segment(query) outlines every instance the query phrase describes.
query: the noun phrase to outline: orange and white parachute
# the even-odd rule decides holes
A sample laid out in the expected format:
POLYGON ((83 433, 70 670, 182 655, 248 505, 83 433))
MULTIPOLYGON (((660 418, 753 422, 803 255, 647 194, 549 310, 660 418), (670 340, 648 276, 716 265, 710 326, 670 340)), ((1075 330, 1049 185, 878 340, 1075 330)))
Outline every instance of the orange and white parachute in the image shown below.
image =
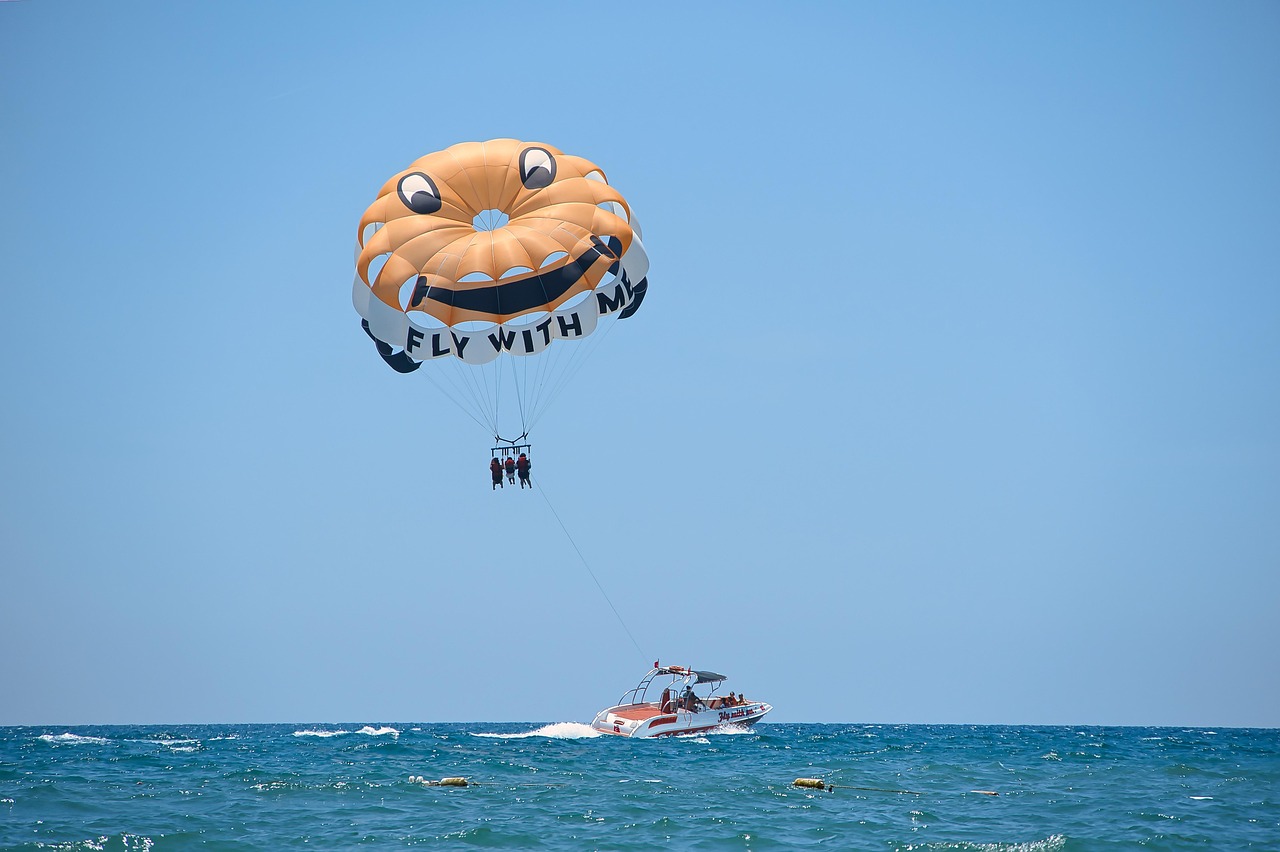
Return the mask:
POLYGON ((412 372, 428 361, 461 369, 432 376, 446 393, 497 436, 514 429, 516 416, 523 435, 575 368, 587 341, 606 320, 633 316, 646 294, 648 264, 639 226, 628 204, 593 163, 543 143, 501 139, 480 143, 464 143, 424 156, 388 180, 360 220, 352 302, 385 361, 399 372, 412 372), (505 395, 513 404, 504 404, 502 386, 514 389, 505 395))

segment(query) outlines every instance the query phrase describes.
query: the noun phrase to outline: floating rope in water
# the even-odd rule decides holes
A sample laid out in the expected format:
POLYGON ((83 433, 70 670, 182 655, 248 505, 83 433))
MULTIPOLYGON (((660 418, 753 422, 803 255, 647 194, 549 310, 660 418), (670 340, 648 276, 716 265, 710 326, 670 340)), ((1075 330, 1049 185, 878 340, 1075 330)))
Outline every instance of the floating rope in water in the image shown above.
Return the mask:
MULTIPOLYGON (((800 788, 833 791, 837 788, 862 791, 883 792, 897 794, 924 795, 920 792, 900 789, 866 787, 847 785, 839 785, 827 783, 820 779, 810 778, 798 778, 792 783, 795 787, 800 788)), ((999 792, 984 790, 970 790, 969 793, 991 796, 998 796, 999 792)))
MULTIPOLYGON (((478 786, 476 782, 470 781, 464 777, 445 777, 437 780, 428 779, 423 776, 410 775, 408 779, 409 783, 432 787, 465 787, 478 786)), ((532 783, 528 782, 498 783, 494 782, 491 786, 520 787, 559 787, 565 785, 560 783, 532 783)))

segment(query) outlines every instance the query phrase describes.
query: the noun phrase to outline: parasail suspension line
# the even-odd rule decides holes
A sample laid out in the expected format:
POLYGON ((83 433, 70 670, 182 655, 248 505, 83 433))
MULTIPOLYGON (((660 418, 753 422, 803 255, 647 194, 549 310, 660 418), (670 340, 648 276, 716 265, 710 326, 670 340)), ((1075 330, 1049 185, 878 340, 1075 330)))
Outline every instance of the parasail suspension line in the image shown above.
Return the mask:
MULTIPOLYGON (((573 547, 587 571, 635 648, 645 660, 650 659, 640 648, 638 643, 593 571, 555 509, 546 493, 545 488, 540 485, 537 489, 573 547)), ((539 482, 545 481, 541 476, 539 482)))
POLYGON ((524 400, 521 393, 521 384, 515 363, 515 359, 511 359, 512 374, 513 378, 512 382, 515 388, 515 394, 517 402, 521 425, 521 431, 527 435, 528 425, 524 407, 524 400))
MULTIPOLYGON (((483 428, 492 429, 492 425, 483 422, 458 398, 429 372, 424 374, 440 393, 471 419, 483 428)), ((454 391, 459 391, 460 386, 456 385, 452 385, 454 391)))
POLYGON ((587 362, 603 344, 619 321, 615 320, 607 324, 602 334, 592 336, 588 340, 572 342, 579 348, 570 350, 568 357, 559 376, 552 381, 551 389, 546 395, 542 407, 530 417, 530 428, 536 423, 567 386, 571 384, 572 380, 587 362))

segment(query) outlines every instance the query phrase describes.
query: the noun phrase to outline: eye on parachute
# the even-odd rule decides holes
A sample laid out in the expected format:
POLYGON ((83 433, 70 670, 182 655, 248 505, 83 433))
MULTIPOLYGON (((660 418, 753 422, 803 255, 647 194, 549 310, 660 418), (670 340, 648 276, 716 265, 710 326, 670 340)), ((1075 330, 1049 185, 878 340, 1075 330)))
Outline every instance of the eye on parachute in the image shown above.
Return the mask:
POLYGON ((491 432, 497 442, 516 446, 598 343, 616 320, 628 318, 640 307, 647 290, 648 263, 639 226, 629 206, 596 165, 546 144, 499 139, 458 144, 425 156, 390 178, 362 216, 358 233, 353 300, 364 329, 387 364, 402 374, 422 370, 450 399, 491 432))

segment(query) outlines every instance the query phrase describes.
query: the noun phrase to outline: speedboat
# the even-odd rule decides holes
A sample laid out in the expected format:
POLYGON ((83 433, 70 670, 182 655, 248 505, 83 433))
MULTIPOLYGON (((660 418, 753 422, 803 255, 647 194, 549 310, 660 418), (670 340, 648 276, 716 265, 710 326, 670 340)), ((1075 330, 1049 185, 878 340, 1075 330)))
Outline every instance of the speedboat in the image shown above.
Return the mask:
POLYGON ((601 733, 632 737, 657 737, 692 734, 709 731, 722 726, 749 726, 758 721, 772 709, 770 704, 745 699, 732 693, 722 696, 715 694, 727 677, 711 671, 694 670, 681 666, 655 664, 633 689, 624 694, 618 704, 598 712, 591 727, 601 733), (655 679, 663 686, 660 701, 646 701, 650 686, 656 687, 655 679), (699 695, 693 687, 710 684, 710 688, 699 695), (669 681, 658 680, 669 676, 669 681))

